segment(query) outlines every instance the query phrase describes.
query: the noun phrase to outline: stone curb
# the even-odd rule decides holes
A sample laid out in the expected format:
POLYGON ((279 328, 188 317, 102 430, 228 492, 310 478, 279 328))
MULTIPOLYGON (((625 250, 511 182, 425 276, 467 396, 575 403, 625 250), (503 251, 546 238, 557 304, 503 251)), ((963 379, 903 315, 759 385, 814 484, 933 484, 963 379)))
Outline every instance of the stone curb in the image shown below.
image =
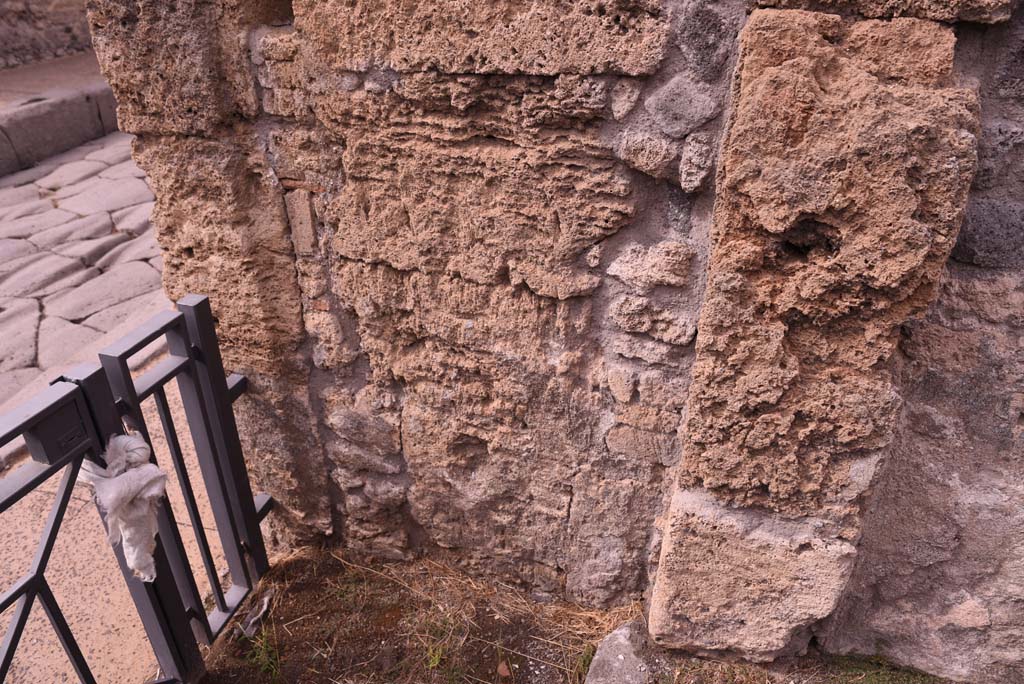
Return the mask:
POLYGON ((105 84, 90 84, 80 89, 68 90, 53 90, 39 94, 0 112, 0 176, 28 168, 45 159, 116 131, 116 105, 111 89, 105 84))

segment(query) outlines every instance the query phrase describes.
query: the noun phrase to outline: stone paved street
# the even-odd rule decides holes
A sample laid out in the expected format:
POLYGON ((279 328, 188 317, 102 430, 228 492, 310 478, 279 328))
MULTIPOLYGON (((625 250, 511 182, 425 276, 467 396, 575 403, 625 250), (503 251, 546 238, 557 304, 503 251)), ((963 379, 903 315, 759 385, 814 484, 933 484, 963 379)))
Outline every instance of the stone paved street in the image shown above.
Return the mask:
MULTIPOLYGON (((68 365, 97 360, 96 353, 156 313, 173 308, 160 287, 161 256, 149 222, 154 198, 141 171, 130 158, 131 137, 117 132, 51 158, 29 169, 0 178, 0 414, 27 400, 68 365)), ((58 600, 100 682, 143 681, 155 673, 154 659, 111 553, 88 488, 80 483, 75 489, 47 574, 58 600)), ((0 558, 24 560, 0 565, 0 592, 21 576, 33 553, 57 486, 53 479, 7 512, 0 530, 0 558)), ((41 610, 33 610, 10 675, 11 684, 48 684, 77 681, 41 610)), ((191 560, 198 564, 199 554, 179 489, 172 484, 168 495, 191 560)), ((143 405, 159 463, 170 464, 167 446, 153 404, 143 405)), ((21 459, 20 440, 0 452, 0 479, 6 467, 16 468, 21 459)), ((174 386, 167 388, 176 425, 187 426, 174 386)), ((139 373, 158 347, 134 356, 130 365, 139 373)), ((206 494, 200 486, 196 494, 205 521, 213 521, 206 494)), ((189 469, 197 468, 190 439, 181 443, 189 469)), ((210 530, 214 556, 220 565, 224 557, 215 534, 210 530)), ((209 591, 200 565, 194 569, 204 595, 209 591)))
MULTIPOLYGON (((83 361, 96 361, 96 352, 159 311, 171 308, 160 287, 160 254, 149 221, 154 199, 143 174, 130 158, 131 136, 115 133, 50 158, 29 169, 0 178, 0 414, 29 398, 66 366, 83 361)), ((155 672, 152 656, 117 569, 87 488, 78 484, 48 571, 49 580, 83 648, 91 655, 100 681, 142 681, 155 672)), ((11 673, 11 681, 28 684, 77 681, 41 611, 33 611, 11 673)), ((30 559, 52 500, 55 482, 49 482, 7 512, 0 534, 0 557, 30 559)), ((0 567, 0 587, 7 587, 25 570, 24 562, 0 567)), ((20 440, 0 452, 0 470, 18 463, 20 440)), ((172 507, 186 520, 176 489, 171 495, 172 507)), ((186 545, 194 556, 193 536, 185 534, 186 545)), ((166 449, 157 435, 157 450, 166 449)), ((144 353, 133 366, 146 361, 144 353)))
POLYGON ((0 403, 9 406, 32 392, 65 365, 85 359, 114 337, 169 305, 160 288, 160 252, 148 221, 154 200, 143 173, 130 158, 130 135, 115 133, 49 159, 32 168, 0 179, 0 403))

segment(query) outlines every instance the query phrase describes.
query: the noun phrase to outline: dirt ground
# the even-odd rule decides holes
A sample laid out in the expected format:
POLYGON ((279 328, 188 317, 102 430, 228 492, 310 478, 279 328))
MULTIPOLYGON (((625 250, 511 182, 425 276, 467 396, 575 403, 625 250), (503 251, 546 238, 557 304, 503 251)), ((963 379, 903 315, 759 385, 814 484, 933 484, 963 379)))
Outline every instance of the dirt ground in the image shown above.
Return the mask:
MULTIPOLYGON (((259 605, 269 596, 268 607, 251 637, 244 637, 232 626, 212 648, 208 658, 208 684, 306 684, 582 684, 600 638, 625 621, 642 617, 639 604, 609 611, 590 610, 564 603, 539 603, 512 586, 479 580, 437 560, 385 563, 335 551, 304 549, 278 561, 249 605, 259 605)), ((941 684, 944 680, 895 669, 881 662, 812 656, 767 668, 683 657, 653 649, 648 655, 651 684, 941 684)))

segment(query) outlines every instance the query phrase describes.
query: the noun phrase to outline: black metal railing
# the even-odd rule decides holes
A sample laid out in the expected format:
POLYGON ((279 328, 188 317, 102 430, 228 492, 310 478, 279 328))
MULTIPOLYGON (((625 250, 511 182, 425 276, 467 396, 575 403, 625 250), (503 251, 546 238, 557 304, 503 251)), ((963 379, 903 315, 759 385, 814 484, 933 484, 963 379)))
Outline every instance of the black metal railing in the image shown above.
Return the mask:
POLYGON ((155 555, 156 579, 145 583, 131 574, 119 545, 112 548, 162 673, 158 682, 188 684, 197 681, 205 671, 198 644, 211 644, 269 566, 260 527, 273 502, 266 494, 253 497, 231 404, 247 388, 244 376, 225 377, 208 298, 191 294, 177 303, 178 310, 161 313, 99 354, 100 365, 86 363, 67 372, 29 402, 0 418, 0 447, 22 435, 32 457, 0 480, 0 515, 58 473, 65 470, 29 572, 0 596, 0 613, 15 606, 0 652, 0 682, 5 681, 34 603, 40 603, 82 683, 92 684, 96 681, 46 579, 46 569, 83 460, 88 459, 101 466, 106 439, 125 433, 127 428, 141 434, 157 457, 141 404, 152 396, 212 595, 212 609, 205 608, 171 507, 166 499, 158 509, 158 541, 155 555), (230 580, 226 591, 222 586, 164 386, 175 379, 230 580), (161 339, 166 341, 167 355, 139 377, 133 379, 128 359, 161 339))

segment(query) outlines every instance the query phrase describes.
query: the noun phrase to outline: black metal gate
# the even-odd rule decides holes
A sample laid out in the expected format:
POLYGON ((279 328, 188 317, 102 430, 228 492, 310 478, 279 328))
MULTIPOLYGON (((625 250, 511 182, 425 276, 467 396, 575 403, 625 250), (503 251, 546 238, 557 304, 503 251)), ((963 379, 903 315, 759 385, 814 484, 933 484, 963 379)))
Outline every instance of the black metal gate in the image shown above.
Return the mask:
POLYGON ((105 466, 101 458, 107 438, 125 433, 126 427, 141 434, 153 449, 141 402, 153 396, 212 593, 213 609, 206 610, 167 499, 159 506, 155 581, 143 583, 128 568, 120 546, 112 547, 160 668, 159 682, 189 684, 200 679, 205 670, 199 646, 213 641, 269 566, 259 524, 273 504, 269 496, 252 494, 231 404, 247 388, 244 376, 225 377, 208 298, 191 294, 177 303, 177 310, 161 313, 99 354, 100 363, 80 365, 59 378, 35 398, 0 418, 0 447, 23 435, 31 457, 0 481, 0 515, 60 471, 64 473, 29 572, 0 596, 0 614, 14 605, 13 616, 0 649, 0 683, 6 679, 31 609, 38 603, 45 612, 81 682, 91 684, 96 681, 46 579, 46 568, 84 458, 105 466), (230 587, 222 590, 164 388, 175 378, 230 577, 230 587), (131 377, 128 359, 162 337, 166 340, 167 355, 139 378, 131 377))

